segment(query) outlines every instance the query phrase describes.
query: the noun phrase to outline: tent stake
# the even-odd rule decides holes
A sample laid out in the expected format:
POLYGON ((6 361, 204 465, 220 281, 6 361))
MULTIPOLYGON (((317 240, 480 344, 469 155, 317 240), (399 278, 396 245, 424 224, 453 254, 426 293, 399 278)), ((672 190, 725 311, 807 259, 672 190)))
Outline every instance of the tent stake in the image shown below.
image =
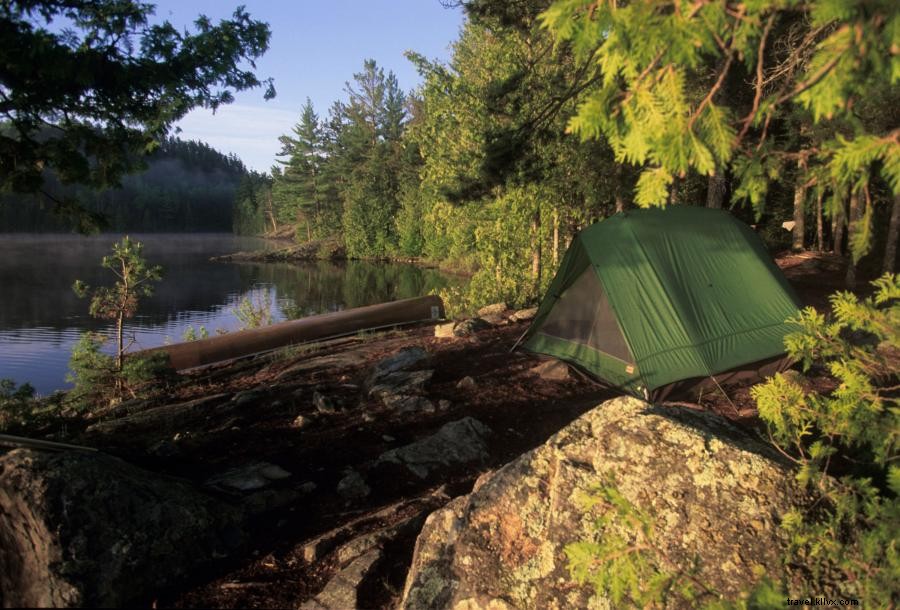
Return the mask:
POLYGON ((717 387, 722 393, 723 395, 735 411, 736 415, 740 416, 740 412, 734 403, 727 394, 717 380, 714 375, 710 375, 710 377, 714 382, 717 387))
POLYGON ((520 336, 509 351, 508 353, 512 353, 521 342, 522 340, 528 332, 529 328, 530 330, 530 325, 520 336))

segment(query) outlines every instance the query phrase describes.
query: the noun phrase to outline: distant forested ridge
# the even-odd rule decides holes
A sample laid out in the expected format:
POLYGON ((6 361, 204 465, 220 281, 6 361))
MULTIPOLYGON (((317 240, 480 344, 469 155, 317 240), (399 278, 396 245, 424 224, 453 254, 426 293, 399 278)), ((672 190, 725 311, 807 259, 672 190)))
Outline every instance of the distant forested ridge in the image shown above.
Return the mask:
MULTIPOLYGON (((171 232, 194 231, 198 232, 231 231, 235 196, 242 181, 250 179, 250 173, 235 155, 226 155, 201 142, 167 138, 146 160, 147 168, 139 173, 123 176, 120 188, 109 188, 98 191, 84 186, 62 186, 50 171, 45 178, 45 191, 58 200, 74 197, 87 212, 103 215, 108 223, 106 229, 112 231, 171 232)), ((70 219, 55 212, 56 203, 43 194, 3 194, 0 198, 0 232, 39 232, 70 231, 73 226, 70 219)))

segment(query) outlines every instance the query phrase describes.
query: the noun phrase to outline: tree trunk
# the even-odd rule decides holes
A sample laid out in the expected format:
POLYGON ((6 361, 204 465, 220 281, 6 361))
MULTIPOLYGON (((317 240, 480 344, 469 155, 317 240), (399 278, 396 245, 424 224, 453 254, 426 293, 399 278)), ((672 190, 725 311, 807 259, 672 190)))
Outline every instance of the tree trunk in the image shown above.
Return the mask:
POLYGON ((555 207, 553 211, 553 241, 552 260, 555 268, 558 264, 559 260, 559 213, 558 208, 555 207))
POLYGON ((798 163, 798 172, 795 183, 793 207, 793 217, 794 225, 793 229, 792 250, 796 252, 804 250, 805 244, 805 209, 806 191, 804 165, 801 159, 798 163))
POLYGON ((672 181, 670 188, 669 199, 669 205, 675 205, 679 204, 678 189, 679 184, 680 180, 676 175, 672 181))
POLYGON ((277 230, 277 225, 273 207, 272 196, 271 189, 267 194, 267 206, 266 211, 270 219, 273 228, 273 232, 277 230))
POLYGON ((541 222, 540 209, 538 205, 535 210, 532 218, 531 227, 531 235, 532 265, 531 276, 534 283, 534 296, 540 297, 541 269, 541 243, 540 234, 541 222))
POLYGON ((845 288, 851 290, 855 288, 856 284, 856 264, 853 258, 852 249, 851 245, 854 237, 859 229, 859 222, 861 214, 860 195, 859 191, 851 193, 848 217, 847 239, 848 245, 848 261, 845 279, 845 288))
POLYGON ((816 231, 816 250, 823 253, 825 249, 824 242, 824 230, 823 207, 823 200, 824 192, 820 191, 817 196, 816 211, 816 218, 817 222, 816 231))
POLYGON ((706 207, 711 208, 722 209, 727 186, 725 177, 722 170, 717 170, 715 173, 709 176, 708 181, 707 200, 706 207))
MULTIPOLYGON (((833 253, 840 256, 842 252, 844 225, 844 204, 841 198, 838 203, 838 209, 834 210, 832 221, 832 229, 833 253)), ((840 197, 838 194, 836 197, 840 197)))
POLYGON ((897 250, 898 234, 900 231, 900 194, 896 194, 893 200, 891 217, 890 218, 887 239, 882 267, 882 273, 894 273, 897 250))

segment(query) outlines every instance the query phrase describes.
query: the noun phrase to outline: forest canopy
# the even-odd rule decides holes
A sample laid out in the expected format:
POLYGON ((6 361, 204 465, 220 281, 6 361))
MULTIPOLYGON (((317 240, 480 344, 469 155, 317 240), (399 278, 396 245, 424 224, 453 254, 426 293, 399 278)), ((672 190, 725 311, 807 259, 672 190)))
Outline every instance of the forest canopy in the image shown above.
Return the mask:
POLYGON ((482 300, 529 301, 541 295, 574 233, 590 223, 632 206, 699 205, 730 208, 759 231, 770 247, 827 250, 850 257, 846 284, 854 285, 858 264, 869 272, 894 269, 900 217, 900 19, 896 2, 843 0, 767 1, 748 4, 698 1, 690 4, 657 0, 604 3, 582 0, 469 0, 458 2, 468 15, 447 63, 407 53, 422 75, 423 85, 407 94, 399 90, 390 72, 368 60, 346 85, 344 98, 335 102, 323 119, 308 100, 292 133, 285 135, 270 186, 264 183, 236 208, 241 226, 259 230, 295 225, 299 240, 336 235, 343 239, 351 256, 421 257, 474 271, 470 292, 482 300))
MULTIPOLYGON (((82 211, 102 221, 104 229, 116 232, 231 232, 233 227, 233 206, 239 187, 254 176, 235 155, 223 155, 205 143, 167 138, 144 160, 145 169, 122 177, 119 187, 96 189, 81 185, 62 185, 50 171, 45 178, 45 187, 64 198, 78 201, 82 211)), ((61 215, 52 202, 48 202, 39 194, 0 194, 0 227, 6 232, 69 232, 72 228, 72 217, 61 215)))

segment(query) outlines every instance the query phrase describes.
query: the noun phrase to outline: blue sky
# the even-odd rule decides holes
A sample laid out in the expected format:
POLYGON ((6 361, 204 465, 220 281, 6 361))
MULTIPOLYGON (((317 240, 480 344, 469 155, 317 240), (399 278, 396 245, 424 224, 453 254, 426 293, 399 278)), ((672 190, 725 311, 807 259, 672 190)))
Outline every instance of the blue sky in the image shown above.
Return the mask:
POLYGON ((198 14, 205 14, 215 21, 230 16, 236 6, 243 3, 253 18, 269 22, 272 32, 269 52, 256 64, 260 78, 274 77, 278 97, 266 103, 261 89, 238 94, 234 103, 219 109, 215 115, 205 110, 195 110, 180 122, 182 139, 201 139, 222 152, 237 154, 248 167, 261 171, 269 170, 279 149, 278 136, 288 132, 298 119, 301 107, 308 95, 322 119, 334 100, 345 98, 344 85, 369 57, 383 67, 394 71, 402 88, 408 91, 418 85, 420 80, 412 65, 402 56, 405 50, 414 50, 432 59, 449 60, 450 44, 457 38, 463 19, 461 9, 444 9, 438 0, 218 0, 156 0, 156 16, 180 27, 189 26, 198 14))

